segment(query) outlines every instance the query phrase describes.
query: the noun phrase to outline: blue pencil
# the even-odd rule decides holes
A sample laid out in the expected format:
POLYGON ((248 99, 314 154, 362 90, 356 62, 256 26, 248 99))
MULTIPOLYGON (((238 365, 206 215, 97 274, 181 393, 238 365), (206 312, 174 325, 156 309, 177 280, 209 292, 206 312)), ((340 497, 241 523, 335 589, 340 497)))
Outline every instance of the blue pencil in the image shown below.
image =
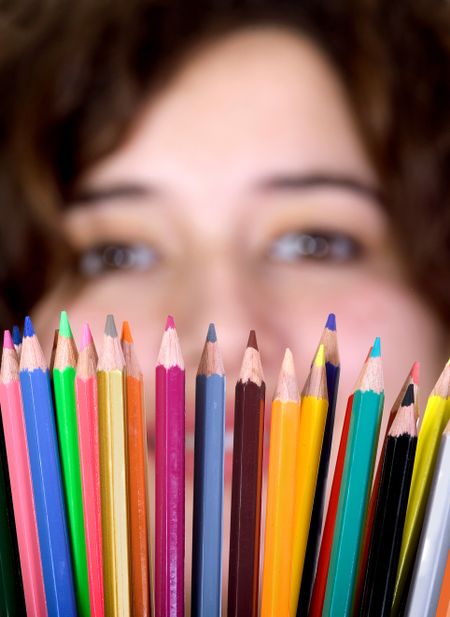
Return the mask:
POLYGON ((340 372, 340 365, 337 341, 335 316, 332 312, 328 317, 319 345, 323 344, 325 349, 327 390, 329 399, 329 404, 323 440, 315 494, 305 558, 305 564, 302 578, 297 610, 297 616, 308 614, 317 563, 319 544, 321 534, 323 513, 333 433, 335 414, 340 372))
POLYGON ((31 320, 27 316, 25 323, 20 366, 20 379, 23 402, 27 437, 39 540, 43 570, 44 584, 49 617, 76 617, 76 608, 68 532, 67 526, 55 422, 51 392, 49 371, 41 348, 33 328, 31 320))
POLYGON ((219 617, 221 613, 222 539, 223 511, 224 455, 225 389, 225 377, 222 361, 218 347, 214 325, 210 324, 196 379, 196 408, 195 431, 194 475, 193 541, 192 560, 192 586, 191 607, 192 617, 219 617))

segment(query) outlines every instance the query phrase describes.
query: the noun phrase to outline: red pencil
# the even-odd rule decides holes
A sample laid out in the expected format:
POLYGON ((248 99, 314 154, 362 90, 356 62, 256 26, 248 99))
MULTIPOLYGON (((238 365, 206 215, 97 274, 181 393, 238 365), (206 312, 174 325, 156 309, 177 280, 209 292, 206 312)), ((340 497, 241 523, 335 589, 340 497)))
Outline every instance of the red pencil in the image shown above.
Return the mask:
POLYGON ((75 382, 77 409, 78 435, 82 486, 88 572, 90 599, 91 617, 104 617, 104 599, 103 576, 101 509, 98 417, 97 381, 96 374, 98 359, 91 333, 88 325, 84 324, 75 382))

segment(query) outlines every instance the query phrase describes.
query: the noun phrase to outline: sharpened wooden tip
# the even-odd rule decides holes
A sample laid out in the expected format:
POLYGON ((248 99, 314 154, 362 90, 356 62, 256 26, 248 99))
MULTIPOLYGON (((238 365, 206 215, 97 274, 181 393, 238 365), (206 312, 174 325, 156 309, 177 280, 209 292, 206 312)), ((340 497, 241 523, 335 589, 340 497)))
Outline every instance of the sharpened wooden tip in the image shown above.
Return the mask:
POLYGON ((414 387, 412 383, 408 387, 404 397, 403 402, 395 416, 391 427, 388 434, 392 437, 398 437, 404 434, 411 436, 417 436, 416 419, 414 401, 414 387))
POLYGON ((300 398, 295 371, 294 359, 291 350, 287 348, 284 355, 276 389, 274 399, 284 402, 290 401, 299 402, 300 398))
POLYGON ((410 375, 412 380, 416 386, 419 385, 420 367, 420 363, 417 361, 415 361, 412 366, 410 371, 410 375))
POLYGON ((131 330, 128 321, 124 321, 122 325, 121 340, 126 342, 133 345, 134 341, 131 332, 131 330))
MULTIPOLYGON (((209 328, 207 339, 206 339, 202 354, 197 373, 197 375, 211 376, 215 374, 220 375, 224 375, 225 373, 222 358, 215 334, 215 329, 214 332, 213 340, 210 339, 210 330, 209 328)), ((211 323, 210 327, 213 326, 211 323)))
POLYGON ((324 345, 320 344, 315 357, 313 363, 314 366, 319 367, 325 366, 325 352, 324 345))
POLYGON ((250 347, 251 347, 258 351, 258 347, 257 342, 255 330, 251 330, 249 334, 249 336, 247 344, 247 348, 250 347))
POLYGON ((113 315, 109 314, 106 319, 104 334, 113 338, 116 338, 118 335, 113 315))

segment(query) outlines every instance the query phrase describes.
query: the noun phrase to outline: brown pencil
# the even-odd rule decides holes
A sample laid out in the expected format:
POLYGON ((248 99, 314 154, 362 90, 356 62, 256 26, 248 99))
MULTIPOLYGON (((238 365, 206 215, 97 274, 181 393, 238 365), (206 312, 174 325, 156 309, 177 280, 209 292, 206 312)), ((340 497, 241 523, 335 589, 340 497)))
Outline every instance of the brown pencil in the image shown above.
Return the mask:
POLYGON ((229 575, 228 600, 228 617, 256 617, 258 608, 259 561, 260 541, 261 493, 265 390, 261 362, 256 340, 255 332, 251 330, 244 356, 240 375, 235 392, 235 408, 231 516, 229 575))

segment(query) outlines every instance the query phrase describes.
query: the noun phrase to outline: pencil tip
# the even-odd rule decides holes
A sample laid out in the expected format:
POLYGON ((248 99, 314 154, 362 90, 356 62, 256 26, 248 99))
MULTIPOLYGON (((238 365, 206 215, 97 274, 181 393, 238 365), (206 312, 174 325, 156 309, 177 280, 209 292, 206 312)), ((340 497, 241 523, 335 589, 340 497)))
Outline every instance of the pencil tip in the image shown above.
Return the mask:
POLYGON ((35 333, 31 319, 29 316, 25 316, 24 329, 24 337, 31 337, 35 335, 35 333))
POLYGON ((20 345, 22 342, 22 337, 20 329, 17 325, 13 326, 12 334, 12 338, 14 345, 20 345))
POLYGON ((380 357, 381 355, 381 344, 380 337, 376 337, 375 341, 374 341, 370 356, 372 358, 380 357))
POLYGON ((124 321, 122 325, 121 340, 122 340, 130 344, 133 344, 134 342, 131 331, 128 321, 124 321))
POLYGON ((336 331, 336 318, 334 313, 330 313, 327 319, 326 323, 325 328, 329 330, 336 331))
POLYGON ((80 351, 84 350, 88 346, 93 343, 93 339, 91 331, 89 325, 85 322, 83 325, 81 342, 80 351))
POLYGON ((415 385, 419 385, 420 364, 418 361, 415 361, 411 368, 410 375, 415 385))
POLYGON ((107 335, 113 338, 117 337, 118 335, 113 315, 109 314, 106 319, 106 322, 104 331, 105 335, 107 335))
POLYGON ((59 333, 62 337, 67 338, 71 338, 73 337, 67 313, 64 309, 60 315, 59 329, 59 333))
POLYGON ((254 330, 251 330, 249 334, 248 342, 247 343, 247 347, 251 347, 255 349, 256 350, 258 350, 257 340, 256 338, 256 334, 254 330))
POLYGON ((315 357, 314 360, 313 365, 317 367, 320 367, 325 366, 325 349, 323 344, 320 344, 315 357))
POLYGON ((206 340, 209 342, 213 343, 217 341, 217 337, 214 323, 210 323, 208 329, 206 340))
POLYGON ((172 315, 168 315, 165 327, 166 332, 169 328, 175 329, 175 324, 174 319, 172 315))
POLYGON ((282 370, 286 373, 293 375, 295 375, 294 360, 292 352, 290 348, 286 348, 282 363, 282 370))
POLYGON ((9 330, 4 330, 4 335, 3 348, 8 349, 14 349, 13 339, 9 330))
POLYGON ((406 407, 411 405, 414 404, 415 399, 414 392, 414 388, 413 384, 410 383, 407 388, 403 397, 403 399, 401 405, 402 407, 406 407))

